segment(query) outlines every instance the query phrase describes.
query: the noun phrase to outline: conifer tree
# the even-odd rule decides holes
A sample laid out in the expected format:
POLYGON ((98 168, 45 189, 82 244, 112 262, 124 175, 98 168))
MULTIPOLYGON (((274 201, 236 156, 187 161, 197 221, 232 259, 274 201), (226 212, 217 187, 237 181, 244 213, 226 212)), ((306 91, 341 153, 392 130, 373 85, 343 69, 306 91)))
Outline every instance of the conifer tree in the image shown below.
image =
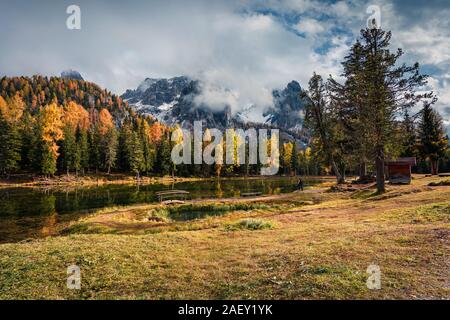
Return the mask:
POLYGON ((79 154, 76 142, 76 133, 74 129, 71 125, 66 125, 63 129, 64 138, 61 144, 62 145, 61 152, 62 159, 63 165, 66 171, 66 174, 69 175, 70 170, 78 170, 80 164, 79 159, 79 154))
POLYGON ((363 124, 368 133, 369 139, 374 145, 377 182, 377 192, 385 192, 385 165, 386 149, 389 144, 395 143, 395 116, 401 111, 410 108, 424 98, 432 98, 432 93, 417 94, 417 90, 426 84, 427 75, 420 75, 418 62, 411 66, 403 65, 397 66, 398 59, 404 54, 400 48, 393 54, 389 49, 392 32, 386 32, 380 29, 374 28, 361 31, 361 37, 363 64, 363 71, 359 80, 364 86, 363 108, 365 108, 364 113, 370 115, 363 124))
POLYGON ((401 133, 403 137, 402 146, 401 156, 406 157, 416 157, 417 155, 418 148, 416 128, 414 121, 410 116, 407 109, 404 114, 404 118, 401 127, 401 133))
POLYGON ((141 142, 140 144, 139 136, 137 132, 133 131, 131 134, 130 144, 129 151, 129 163, 131 172, 133 172, 138 180, 140 179, 140 174, 145 168, 144 161, 144 157, 141 142))
POLYGON ((21 140, 18 128, 16 125, 8 123, 0 111, 0 171, 3 175, 8 176, 12 172, 20 169, 21 153, 21 140))
POLYGON ((426 102, 421 112, 421 117, 419 125, 420 150, 423 157, 430 161, 431 173, 434 175, 438 174, 438 164, 439 158, 444 157, 447 149, 449 141, 444 129, 442 119, 438 112, 432 109, 432 103, 426 102))
POLYGON ((171 153, 169 139, 168 141, 167 137, 163 137, 162 141, 157 150, 156 165, 156 172, 162 176, 167 175, 170 173, 171 167, 171 153))
POLYGON ((76 135, 77 153, 77 157, 79 160, 79 169, 81 169, 82 174, 84 174, 86 169, 89 167, 89 148, 87 131, 82 129, 80 126, 77 128, 76 135))
POLYGON ((119 139, 118 152, 117 159, 119 168, 123 171, 128 172, 130 171, 130 156, 131 152, 130 150, 132 134, 129 123, 125 122, 121 126, 119 133, 119 139))
POLYGON ((103 147, 104 161, 104 167, 106 170, 109 175, 110 173, 112 168, 115 166, 117 154, 117 145, 118 147, 117 133, 116 129, 112 126, 106 133, 103 138, 103 147))
POLYGON ((101 137, 99 132, 97 126, 94 126, 89 132, 88 136, 89 154, 89 167, 94 168, 96 173, 98 173, 98 171, 101 166, 101 152, 100 148, 101 142, 101 137))
POLYGON ((322 151, 327 161, 333 169, 335 175, 338 183, 344 183, 345 179, 344 175, 340 170, 338 164, 336 148, 333 126, 334 126, 333 119, 330 111, 330 107, 326 100, 327 94, 325 85, 321 76, 315 73, 309 81, 308 102, 306 110, 305 124, 311 131, 313 137, 320 145, 322 151))

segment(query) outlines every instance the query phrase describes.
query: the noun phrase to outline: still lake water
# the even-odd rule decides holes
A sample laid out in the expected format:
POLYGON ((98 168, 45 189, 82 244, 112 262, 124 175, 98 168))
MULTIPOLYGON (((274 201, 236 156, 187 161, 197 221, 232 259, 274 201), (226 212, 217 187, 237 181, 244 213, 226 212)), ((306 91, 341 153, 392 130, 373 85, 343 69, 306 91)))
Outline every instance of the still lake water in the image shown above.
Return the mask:
MULTIPOLYGON (((191 199, 208 198, 220 198, 239 197, 241 193, 258 191, 264 194, 276 194, 292 192, 296 189, 296 178, 277 178, 228 179, 185 182, 176 182, 170 185, 164 184, 130 185, 115 184, 91 187, 72 188, 65 190, 52 190, 36 188, 14 188, 0 189, 0 243, 18 241, 30 238, 43 237, 54 234, 57 225, 75 220, 84 215, 101 208, 126 205, 157 202, 156 191, 173 189, 189 191, 191 199)), ((305 180, 305 188, 319 181, 305 180)))

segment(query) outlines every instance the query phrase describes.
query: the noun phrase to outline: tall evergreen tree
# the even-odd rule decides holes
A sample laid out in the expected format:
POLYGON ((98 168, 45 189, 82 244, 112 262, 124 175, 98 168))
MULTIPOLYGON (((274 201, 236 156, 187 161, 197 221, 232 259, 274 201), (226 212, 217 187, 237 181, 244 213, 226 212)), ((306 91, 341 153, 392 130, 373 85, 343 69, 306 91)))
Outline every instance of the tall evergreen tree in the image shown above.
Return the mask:
POLYGON ((76 133, 74 128, 70 125, 66 125, 63 129, 64 138, 61 143, 62 147, 61 149, 62 153, 61 155, 64 168, 65 168, 67 175, 69 175, 70 170, 78 170, 80 163, 79 153, 76 142, 76 133))
POLYGON ((86 131, 84 130, 79 126, 78 127, 76 133, 77 155, 78 160, 79 158, 79 169, 81 169, 82 174, 84 174, 86 169, 89 167, 89 152, 88 135, 86 131))
POLYGON ((163 176, 166 175, 170 174, 171 168, 171 152, 169 140, 168 141, 167 137, 163 137, 162 141, 157 150, 156 164, 155 169, 156 173, 157 173, 163 176))
POLYGON ((104 167, 107 171, 108 174, 110 174, 112 168, 115 166, 117 154, 117 148, 118 144, 117 133, 116 129, 112 126, 106 133, 104 137, 103 138, 103 146, 102 146, 104 158, 104 167))
POLYGON ((119 133, 119 140, 117 160, 119 168, 123 171, 131 171, 130 164, 130 155, 131 153, 130 148, 131 144, 132 134, 129 123, 124 122, 121 127, 119 133))
POLYGON ((423 98, 432 98, 432 93, 419 94, 415 92, 426 83, 427 75, 420 75, 418 62, 411 66, 403 65, 397 66, 398 59, 404 54, 400 48, 395 53, 391 53, 389 49, 391 37, 391 32, 386 32, 380 29, 374 28, 361 31, 362 59, 363 68, 359 80, 364 86, 364 94, 361 106, 366 109, 362 112, 370 116, 365 118, 363 125, 367 130, 369 138, 375 149, 375 160, 378 192, 385 192, 385 161, 387 146, 395 143, 395 119, 399 112, 410 108, 423 98))
POLYGON ((406 110, 404 114, 404 118, 401 127, 401 133, 403 138, 402 141, 402 147, 401 156, 406 157, 416 157, 418 149, 417 138, 416 127, 413 118, 410 116, 408 111, 406 110))
POLYGON ((89 167, 94 168, 96 173, 98 173, 98 171, 101 166, 101 139, 100 134, 97 127, 96 126, 90 130, 88 135, 89 155, 89 167))
POLYGON ((135 174, 138 180, 140 179, 140 174, 145 168, 144 157, 141 143, 139 139, 139 136, 137 132, 133 131, 131 134, 130 146, 129 151, 130 152, 128 157, 129 159, 130 170, 135 174))
POLYGON ((335 137, 333 135, 334 130, 333 129, 334 123, 330 111, 330 107, 327 103, 326 98, 327 94, 325 85, 321 76, 314 73, 313 77, 309 81, 308 101, 306 109, 305 125, 311 130, 313 138, 318 141, 320 145, 325 158, 330 165, 332 167, 338 183, 345 183, 345 178, 344 173, 340 171, 340 167, 338 165, 338 160, 336 157, 337 152, 336 151, 335 137))
POLYGON ((367 174, 367 164, 373 154, 373 144, 366 128, 366 123, 370 120, 371 114, 364 106, 364 101, 366 94, 364 80, 364 50, 360 41, 357 41, 350 50, 350 52, 345 58, 342 64, 344 70, 342 75, 345 79, 345 83, 341 84, 332 78, 328 79, 328 84, 331 109, 337 118, 339 125, 337 129, 337 134, 341 137, 338 139, 341 146, 341 154, 348 161, 354 161, 358 163, 359 169, 359 176, 364 178, 367 174))
POLYGON ((12 172, 20 169, 21 153, 21 139, 19 131, 17 126, 13 124, 8 123, 0 111, 0 171, 3 175, 8 176, 12 172))
POLYGON ((431 168, 431 173, 435 176, 438 172, 438 164, 439 158, 444 157, 449 143, 448 137, 446 137, 442 119, 438 112, 432 109, 432 103, 424 103, 424 106, 421 112, 421 117, 419 125, 420 150, 425 160, 429 160, 431 168))

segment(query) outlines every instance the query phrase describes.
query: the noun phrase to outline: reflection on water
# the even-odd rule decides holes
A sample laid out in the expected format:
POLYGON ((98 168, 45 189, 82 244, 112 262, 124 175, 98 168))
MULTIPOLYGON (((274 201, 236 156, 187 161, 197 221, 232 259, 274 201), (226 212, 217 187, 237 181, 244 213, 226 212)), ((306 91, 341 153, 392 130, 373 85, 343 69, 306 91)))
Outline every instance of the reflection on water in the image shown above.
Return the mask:
MULTIPOLYGON (((192 199, 203 198, 216 198, 239 197, 241 193, 250 192, 261 192, 265 194, 277 194, 295 191, 296 183, 295 178, 276 178, 246 179, 229 179, 187 182, 180 182, 169 185, 160 184, 136 185, 111 185, 73 189, 65 191, 22 188, 0 189, 0 242, 17 241, 32 237, 42 237, 54 234, 58 224, 71 221, 78 218, 82 215, 100 208, 118 205, 125 205, 156 202, 155 192, 168 189, 188 190, 192 199)), ((305 181, 308 186, 317 181, 305 181)))

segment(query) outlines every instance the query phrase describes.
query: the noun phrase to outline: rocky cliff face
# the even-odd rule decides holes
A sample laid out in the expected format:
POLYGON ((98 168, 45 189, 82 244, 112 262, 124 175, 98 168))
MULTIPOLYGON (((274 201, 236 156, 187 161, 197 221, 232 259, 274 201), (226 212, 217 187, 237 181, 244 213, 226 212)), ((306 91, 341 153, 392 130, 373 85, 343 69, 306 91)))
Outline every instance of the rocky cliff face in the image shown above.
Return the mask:
POLYGON ((72 70, 66 70, 62 72, 61 73, 61 78, 65 79, 78 80, 84 80, 80 73, 78 71, 72 70))
POLYGON ((192 126, 194 121, 203 121, 204 125, 211 128, 242 127, 249 123, 253 125, 279 128, 287 134, 300 134, 303 126, 304 111, 306 102, 301 97, 302 88, 298 82, 292 81, 282 90, 273 90, 273 106, 258 118, 264 120, 256 121, 251 116, 254 112, 255 106, 248 107, 233 115, 229 106, 220 111, 212 110, 207 104, 198 105, 195 98, 201 93, 199 82, 183 76, 167 79, 157 79, 147 78, 134 90, 127 90, 121 97, 126 101, 139 113, 151 115, 165 124, 172 125, 176 123, 188 128, 192 126))
POLYGON ((302 129, 305 113, 306 100, 301 97, 302 89, 300 85, 297 81, 291 81, 284 90, 273 90, 274 104, 273 108, 271 108, 263 115, 267 117, 267 122, 284 129, 295 130, 300 130, 302 129))

